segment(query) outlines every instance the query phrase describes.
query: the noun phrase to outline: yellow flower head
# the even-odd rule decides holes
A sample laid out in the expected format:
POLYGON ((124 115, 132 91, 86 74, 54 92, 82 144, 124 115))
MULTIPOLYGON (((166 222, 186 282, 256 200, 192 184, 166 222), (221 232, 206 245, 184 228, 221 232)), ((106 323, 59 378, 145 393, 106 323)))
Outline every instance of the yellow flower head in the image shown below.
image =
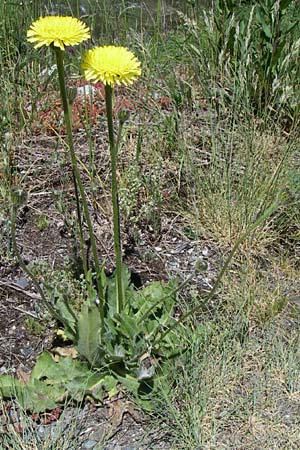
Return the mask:
POLYGON ((88 81, 92 81, 96 82, 100 81, 107 85, 113 87, 115 83, 120 85, 121 84, 127 85, 132 83, 141 73, 140 62, 128 48, 112 46, 105 46, 101 47, 97 47, 86 52, 83 62, 82 67, 84 70, 85 77, 88 81))
POLYGON ((90 38, 90 29, 82 22, 76 18, 65 16, 48 16, 44 17, 41 17, 36 21, 32 23, 27 33, 28 41, 35 43, 35 49, 44 45, 48 46, 52 44, 56 47, 58 47, 62 50, 65 50, 65 46, 71 46, 76 45, 90 38))

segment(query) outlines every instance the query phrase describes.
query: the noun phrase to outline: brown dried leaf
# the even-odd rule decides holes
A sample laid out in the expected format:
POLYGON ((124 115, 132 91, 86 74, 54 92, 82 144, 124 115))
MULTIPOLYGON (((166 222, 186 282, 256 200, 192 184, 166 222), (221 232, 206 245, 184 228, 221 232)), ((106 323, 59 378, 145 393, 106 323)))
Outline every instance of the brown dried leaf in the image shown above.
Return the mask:
POLYGON ((54 360, 57 362, 58 362, 60 357, 65 357, 70 356, 74 359, 76 359, 78 357, 78 353, 76 349, 74 347, 70 346, 66 347, 56 347, 51 350, 51 351, 54 356, 54 360))

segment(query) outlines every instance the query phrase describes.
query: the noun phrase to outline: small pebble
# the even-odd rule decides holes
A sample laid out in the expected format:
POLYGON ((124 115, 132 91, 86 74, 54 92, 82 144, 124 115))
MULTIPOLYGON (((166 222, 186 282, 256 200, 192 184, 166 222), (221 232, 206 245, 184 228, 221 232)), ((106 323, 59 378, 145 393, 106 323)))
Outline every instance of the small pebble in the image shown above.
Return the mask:
POLYGON ((97 441, 91 440, 87 440, 89 441, 86 441, 84 445, 84 449, 88 449, 86 450, 92 449, 97 445, 97 441))
POLYGON ((45 435, 45 429, 43 425, 39 425, 38 430, 37 428, 37 433, 40 438, 43 438, 45 435))
POLYGON ((34 349, 33 348, 29 346, 30 347, 22 348, 20 351, 24 357, 29 357, 34 351, 34 349))
POLYGON ((15 284, 20 287, 20 288, 25 289, 27 288, 29 284, 27 279, 25 277, 22 277, 18 278, 14 280, 14 284, 15 284))

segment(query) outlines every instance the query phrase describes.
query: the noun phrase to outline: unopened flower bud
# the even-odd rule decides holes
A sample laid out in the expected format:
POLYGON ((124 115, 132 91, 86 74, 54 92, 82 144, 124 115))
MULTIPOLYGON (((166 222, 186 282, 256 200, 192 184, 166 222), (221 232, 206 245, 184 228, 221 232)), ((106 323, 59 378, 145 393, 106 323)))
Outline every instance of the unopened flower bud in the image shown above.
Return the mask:
POLYGON ((125 122, 129 120, 130 115, 130 111, 128 110, 123 109, 118 112, 118 118, 121 126, 123 126, 125 122))
POLYGON ((13 204, 17 207, 19 207, 25 203, 26 203, 27 199, 27 192, 20 189, 18 190, 14 190, 12 193, 12 200, 13 204))

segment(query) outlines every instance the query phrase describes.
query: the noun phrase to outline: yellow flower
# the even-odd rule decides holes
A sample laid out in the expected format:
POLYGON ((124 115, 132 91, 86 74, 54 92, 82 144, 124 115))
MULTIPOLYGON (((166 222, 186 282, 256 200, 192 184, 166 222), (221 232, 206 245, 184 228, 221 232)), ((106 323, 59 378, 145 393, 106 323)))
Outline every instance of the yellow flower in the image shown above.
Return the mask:
POLYGON ((90 38, 90 29, 82 22, 76 18, 65 16, 48 16, 44 17, 41 17, 36 21, 32 23, 27 33, 28 42, 36 42, 35 49, 44 45, 48 46, 52 44, 62 50, 65 50, 65 46, 71 46, 76 45, 90 38))
POLYGON ((124 47, 108 46, 97 47, 86 52, 83 62, 82 67, 84 69, 85 77, 88 81, 90 80, 96 82, 100 81, 107 85, 113 87, 115 83, 120 85, 121 84, 125 85, 130 84, 141 74, 140 61, 136 58, 134 54, 124 47))

